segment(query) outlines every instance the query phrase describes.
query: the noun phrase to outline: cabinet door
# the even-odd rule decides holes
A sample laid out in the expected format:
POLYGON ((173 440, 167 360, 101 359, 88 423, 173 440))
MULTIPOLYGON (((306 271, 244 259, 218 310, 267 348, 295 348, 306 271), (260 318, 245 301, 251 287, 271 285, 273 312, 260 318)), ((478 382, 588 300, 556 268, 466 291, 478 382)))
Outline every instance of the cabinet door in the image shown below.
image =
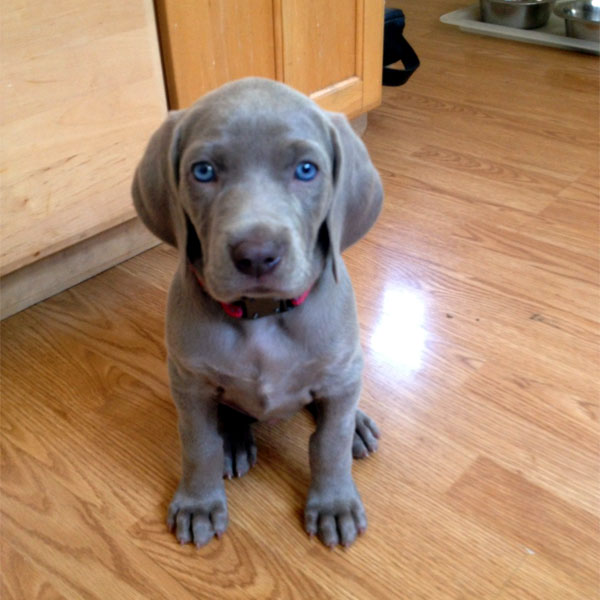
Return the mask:
POLYGON ((378 105, 381 97, 383 13, 384 3, 377 0, 282 0, 281 5, 283 72, 283 81, 309 95, 324 108, 345 113, 349 116, 355 116, 378 105))
POLYGON ((271 78, 276 78, 275 41, 273 30, 274 16, 274 0, 197 0, 189 3, 178 0, 156 0, 155 5, 170 109, 183 108, 188 106, 205 93, 229 81, 250 75, 271 78))
POLYGON ((351 117, 377 106, 381 96, 381 86, 384 2, 380 0, 239 0, 183 2, 176 0, 156 0, 157 14, 169 99, 171 108, 187 107, 206 92, 228 81, 250 75, 267 77, 282 81, 311 96, 325 108, 342 112, 351 117))

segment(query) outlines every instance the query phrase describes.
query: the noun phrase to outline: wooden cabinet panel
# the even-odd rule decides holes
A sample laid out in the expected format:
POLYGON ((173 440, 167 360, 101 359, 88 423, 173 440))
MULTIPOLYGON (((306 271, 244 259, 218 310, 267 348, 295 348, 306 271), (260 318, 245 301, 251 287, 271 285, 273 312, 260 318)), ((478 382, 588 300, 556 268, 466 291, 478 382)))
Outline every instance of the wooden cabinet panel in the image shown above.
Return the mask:
POLYGON ((343 112, 352 118, 380 103, 383 42, 384 0, 240 0, 184 2, 178 0, 157 0, 157 16, 171 108, 184 108, 209 91, 228 81, 250 75, 269 77, 282 81, 311 96, 324 108, 343 112))
POLYGON ((289 0, 283 2, 282 7, 284 79, 286 83, 308 95, 360 74, 361 70, 360 52, 358 41, 362 26, 358 21, 357 0, 289 0))
POLYGON ((129 192, 132 172, 152 132, 164 117, 166 107, 152 2, 148 0, 129 2, 118 0, 56 0, 47 10, 38 2, 8 0, 0 13, 2 34, 0 44, 3 99, 0 121, 2 206, 0 275, 4 275, 133 218, 135 214, 129 192))
POLYGON ((273 0, 227 0, 216 2, 209 0, 192 1, 168 0, 156 0, 157 17, 170 105, 172 108, 189 106, 202 94, 231 80, 251 75, 276 78, 273 0))

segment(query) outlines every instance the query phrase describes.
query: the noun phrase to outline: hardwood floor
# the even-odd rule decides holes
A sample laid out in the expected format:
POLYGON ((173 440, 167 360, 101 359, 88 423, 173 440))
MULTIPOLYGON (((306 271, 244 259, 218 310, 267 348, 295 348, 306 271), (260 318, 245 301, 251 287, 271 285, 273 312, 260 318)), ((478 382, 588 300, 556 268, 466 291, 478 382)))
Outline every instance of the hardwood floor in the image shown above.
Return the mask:
POLYGON ((175 413, 168 390, 163 333, 166 295, 176 254, 163 245, 2 322, 2 468, 1 477, 2 597, 6 599, 275 598, 581 600, 599 597, 599 326, 598 215, 599 186, 598 57, 465 34, 437 21, 460 3, 437 0, 429 2, 399 2, 407 15, 407 34, 423 64, 405 87, 384 89, 384 104, 370 114, 365 140, 387 188, 385 210, 373 231, 345 255, 356 289, 366 363, 362 405, 383 430, 380 452, 353 468, 370 519, 368 532, 350 549, 331 551, 305 536, 300 523, 309 478, 307 448, 312 423, 305 413, 279 425, 260 425, 257 430, 260 463, 244 479, 227 482, 231 521, 227 535, 203 549, 179 546, 163 524, 180 469, 175 413))

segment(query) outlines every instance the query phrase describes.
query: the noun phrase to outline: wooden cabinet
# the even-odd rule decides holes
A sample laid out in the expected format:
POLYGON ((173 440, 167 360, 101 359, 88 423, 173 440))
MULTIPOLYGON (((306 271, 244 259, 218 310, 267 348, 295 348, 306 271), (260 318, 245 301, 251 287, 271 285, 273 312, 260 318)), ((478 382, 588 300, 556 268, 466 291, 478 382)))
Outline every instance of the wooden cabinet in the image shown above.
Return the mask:
POLYGON ((1 226, 0 279, 2 316, 8 315, 65 288, 153 245, 154 241, 138 223, 130 198, 131 175, 151 134, 164 118, 166 102, 152 0, 129 2, 118 0, 58 0, 49 4, 33 1, 7 0, 0 14, 1 83, 3 98, 0 120, 1 226))
POLYGON ((2 318, 64 289, 157 243, 136 218, 129 194, 132 174, 149 138, 166 114, 165 78, 171 108, 186 107, 204 93, 232 79, 255 75, 281 80, 316 99, 323 107, 355 117, 380 102, 383 22, 383 0, 155 0, 86 0, 56 0, 50 10, 39 1, 7 0, 0 15, 3 104, 0 119, 1 224, 0 271, 0 306, 2 318))
POLYGON ((157 15, 170 108, 187 107, 206 92, 230 80, 250 75, 272 78, 286 83, 312 97, 324 108, 341 112, 353 117, 378 105, 381 95, 383 16, 384 0, 235 0, 182 2, 178 0, 156 0, 157 15))

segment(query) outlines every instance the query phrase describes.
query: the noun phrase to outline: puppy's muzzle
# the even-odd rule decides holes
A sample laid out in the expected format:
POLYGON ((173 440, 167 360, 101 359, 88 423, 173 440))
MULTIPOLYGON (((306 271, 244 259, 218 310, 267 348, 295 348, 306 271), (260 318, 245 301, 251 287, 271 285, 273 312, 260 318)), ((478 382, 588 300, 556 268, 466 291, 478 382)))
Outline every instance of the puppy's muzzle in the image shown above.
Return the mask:
POLYGON ((289 245, 283 235, 275 235, 263 228, 258 228, 250 232, 234 243, 230 245, 230 257, 236 269, 242 274, 257 278, 272 274, 286 258, 289 245))

